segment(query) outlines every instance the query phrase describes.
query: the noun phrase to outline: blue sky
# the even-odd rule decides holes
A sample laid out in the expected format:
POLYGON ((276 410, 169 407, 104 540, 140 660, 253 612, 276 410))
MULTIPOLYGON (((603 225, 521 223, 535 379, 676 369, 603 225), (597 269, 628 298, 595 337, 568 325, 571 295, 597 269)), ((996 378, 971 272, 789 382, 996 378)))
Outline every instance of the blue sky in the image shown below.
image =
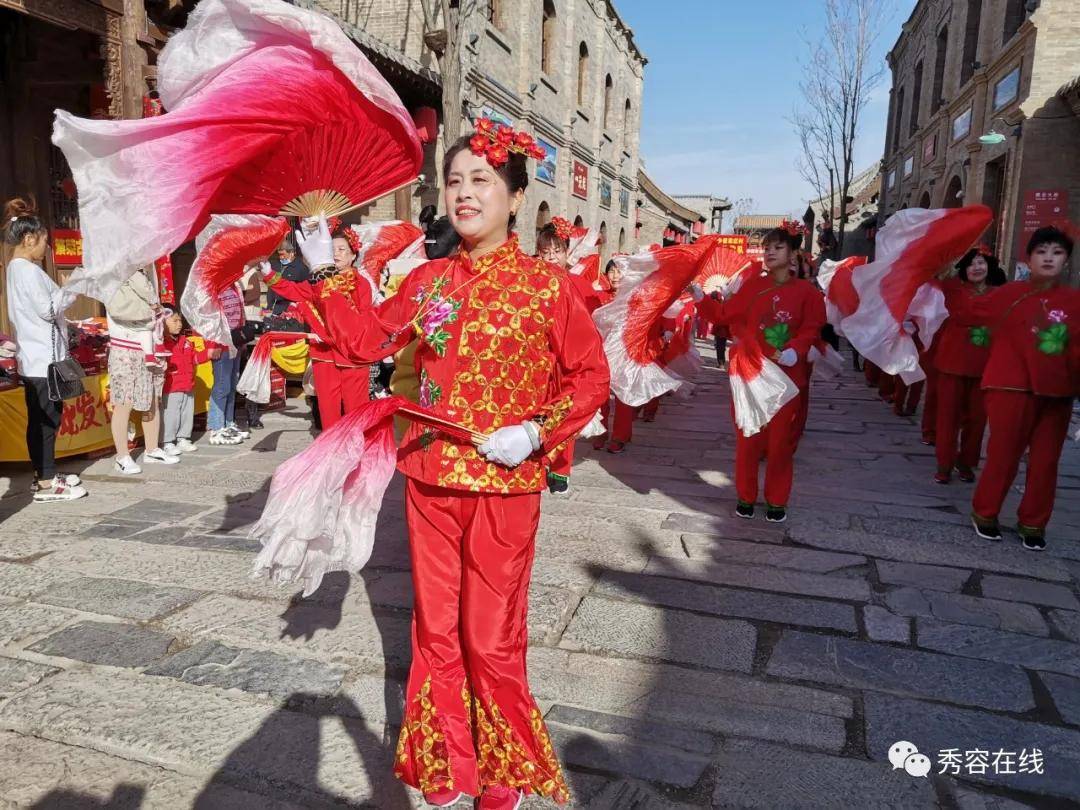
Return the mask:
MULTIPOLYGON (((649 61, 645 73, 641 152, 647 171, 667 193, 713 193, 732 199, 753 197, 757 213, 801 214, 812 193, 795 168, 799 142, 788 120, 797 98, 801 59, 805 51, 801 32, 819 31, 825 12, 821 0, 617 0, 615 4, 649 61)), ((875 92, 864 114, 856 158, 856 171, 881 158, 887 113, 888 77, 875 92)), ((916 0, 896 0, 894 18, 878 39, 875 57, 883 61, 916 0)))

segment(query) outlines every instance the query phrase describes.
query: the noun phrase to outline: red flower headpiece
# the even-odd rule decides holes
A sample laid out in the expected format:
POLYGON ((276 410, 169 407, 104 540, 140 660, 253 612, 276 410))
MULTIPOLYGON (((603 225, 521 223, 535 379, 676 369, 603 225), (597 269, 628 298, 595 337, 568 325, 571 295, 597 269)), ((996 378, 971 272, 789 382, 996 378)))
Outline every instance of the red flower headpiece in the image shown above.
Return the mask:
POLYGON ((778 227, 786 232, 791 236, 804 236, 808 233, 805 225, 797 221, 784 219, 778 227))
POLYGON ((573 233, 573 226, 571 222, 563 217, 556 216, 552 218, 551 223, 554 227, 556 235, 563 241, 569 242, 573 233))
POLYGON ((350 227, 347 226, 333 233, 333 238, 344 238, 348 243, 353 253, 359 255, 362 245, 362 241, 359 234, 350 227))
POLYGON ((977 254, 981 255, 988 258, 993 256, 993 252, 991 250, 986 244, 980 243, 975 248, 977 254))
POLYGON ((470 139, 470 147, 473 155, 485 157, 491 166, 497 169, 506 164, 511 152, 541 160, 546 156, 546 151, 537 144, 533 136, 524 131, 518 132, 507 126, 494 124, 490 119, 482 118, 476 121, 476 134, 470 139))

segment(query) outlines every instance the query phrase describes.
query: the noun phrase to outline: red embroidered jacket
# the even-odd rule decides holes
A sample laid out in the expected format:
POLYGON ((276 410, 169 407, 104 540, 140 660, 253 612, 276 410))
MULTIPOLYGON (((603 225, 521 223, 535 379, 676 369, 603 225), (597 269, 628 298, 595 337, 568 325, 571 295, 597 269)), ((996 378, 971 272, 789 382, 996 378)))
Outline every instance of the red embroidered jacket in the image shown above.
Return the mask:
POLYGON ((964 326, 988 325, 989 329, 990 350, 981 388, 1025 391, 1048 397, 1072 397, 1080 393, 1080 291, 1061 284, 1038 286, 1030 281, 1014 281, 968 301, 954 314, 950 308, 950 318, 955 317, 964 326))
MULTIPOLYGON (((395 296, 367 312, 336 291, 318 300, 321 322, 312 325, 313 330, 352 363, 367 363, 393 353, 419 337, 415 359, 422 406, 471 430, 486 434, 540 416, 543 453, 549 454, 576 435, 588 423, 608 395, 609 373, 601 339, 578 293, 563 270, 522 253, 513 239, 473 262, 466 253, 424 264, 411 272, 395 296)), ((409 477, 440 487, 478 492, 514 494, 540 491, 546 484, 545 460, 538 452, 513 470, 489 462, 470 444, 414 423, 410 425, 399 453, 399 469, 409 477)))
POLYGON ((826 321, 823 294, 810 282, 802 279, 790 278, 779 284, 767 276, 748 280, 727 302, 709 296, 698 303, 698 312, 711 322, 730 326, 735 337, 740 340, 755 339, 765 356, 774 360, 783 349, 792 348, 799 358, 795 365, 782 368, 797 386, 804 389, 809 383, 810 368, 807 358, 808 349, 820 339, 820 332, 826 321))
MULTIPOLYGON (((318 302, 336 292, 340 293, 349 301, 356 312, 365 311, 371 307, 371 303, 377 292, 369 278, 359 269, 353 268, 326 279, 314 282, 296 282, 285 280, 279 272, 268 278, 268 286, 278 295, 297 304, 296 310, 306 325, 313 331, 318 332, 316 327, 321 321, 318 302)), ((313 362, 331 362, 340 367, 351 368, 367 364, 354 362, 336 350, 332 344, 321 344, 309 342, 309 356, 313 362)))
POLYGON ((990 354, 989 329, 985 323, 968 325, 963 317, 953 317, 953 313, 960 313, 971 306, 977 297, 990 293, 992 288, 985 289, 980 293, 974 285, 958 279, 948 279, 941 284, 950 315, 941 328, 934 340, 933 359, 934 366, 938 371, 959 376, 972 377, 982 377, 990 354))

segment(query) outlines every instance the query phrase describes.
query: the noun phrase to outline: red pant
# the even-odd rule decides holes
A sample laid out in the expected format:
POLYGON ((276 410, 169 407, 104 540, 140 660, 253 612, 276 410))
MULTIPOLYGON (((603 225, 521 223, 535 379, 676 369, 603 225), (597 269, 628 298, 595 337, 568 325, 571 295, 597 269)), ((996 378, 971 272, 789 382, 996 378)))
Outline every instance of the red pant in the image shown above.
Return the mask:
POLYGON ((479 795, 484 785, 504 785, 566 801, 568 793, 545 726, 529 690, 526 673, 528 590, 540 509, 540 493, 506 496, 449 490, 408 479, 406 486, 406 519, 408 524, 414 595, 411 666, 395 767, 398 778, 428 794, 443 789, 479 795))
POLYGON ((1057 478, 1057 469, 1063 443, 1067 436, 1072 407, 1072 399, 1044 397, 1024 392, 1001 390, 988 390, 984 394, 990 432, 985 463, 974 493, 973 510, 981 518, 996 518, 1017 473, 1024 450, 1029 450, 1024 493, 1018 511, 1019 523, 1026 527, 1044 529, 1052 514, 1057 478))
POLYGON ((796 447, 801 439, 808 421, 809 407, 809 382, 806 387, 800 388, 799 408, 795 418, 794 428, 792 434, 792 440, 796 447))
POLYGON ((903 416, 909 416, 915 414, 924 386, 924 381, 920 380, 908 386, 899 376, 896 376, 893 397, 894 413, 903 416))
POLYGON ((654 419, 660 407, 661 397, 657 396, 651 400, 642 407, 642 416, 646 419, 650 420, 654 419))
POLYGON ((368 366, 353 368, 340 367, 331 362, 312 362, 313 382, 314 383, 322 429, 327 430, 339 421, 344 413, 349 413, 361 404, 370 401, 370 371, 368 366))
POLYGON ((875 387, 879 385, 882 374, 880 368, 864 358, 863 367, 864 376, 868 386, 875 387))
POLYGON ((963 469, 973 469, 978 466, 986 423, 986 412, 979 377, 965 377, 941 372, 937 377, 936 453, 938 469, 942 471, 951 471, 954 466, 963 469))
POLYGON ((926 375, 925 399, 921 427, 922 436, 924 440, 932 443, 936 442, 936 423, 939 404, 939 372, 928 362, 923 364, 926 375))
POLYGON ((738 500, 748 503, 756 503, 758 495, 758 469, 760 460, 764 457, 766 462, 765 481, 765 499, 768 505, 786 506, 791 491, 793 476, 793 460, 798 442, 794 435, 796 422, 803 397, 801 395, 784 406, 760 432, 751 437, 744 436, 741 431, 736 430, 735 482, 738 500))
POLYGON ((600 410, 604 427, 608 433, 610 440, 625 443, 631 442, 633 423, 638 408, 626 404, 615 398, 614 419, 611 419, 611 413, 610 400, 604 402, 600 410))
POLYGON ((896 389, 899 379, 896 375, 885 374, 879 370, 878 392, 880 397, 887 402, 893 402, 896 393, 896 389))

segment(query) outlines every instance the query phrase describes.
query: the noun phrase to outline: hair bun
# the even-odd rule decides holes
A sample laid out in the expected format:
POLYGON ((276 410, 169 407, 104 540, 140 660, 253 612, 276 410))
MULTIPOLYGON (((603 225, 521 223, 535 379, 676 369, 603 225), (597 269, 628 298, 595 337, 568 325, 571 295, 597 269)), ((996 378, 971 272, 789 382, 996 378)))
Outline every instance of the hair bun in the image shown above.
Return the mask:
POLYGON ((36 216, 37 212, 36 204, 32 197, 28 200, 20 197, 15 197, 6 203, 4 209, 3 219, 5 223, 19 217, 36 216))

